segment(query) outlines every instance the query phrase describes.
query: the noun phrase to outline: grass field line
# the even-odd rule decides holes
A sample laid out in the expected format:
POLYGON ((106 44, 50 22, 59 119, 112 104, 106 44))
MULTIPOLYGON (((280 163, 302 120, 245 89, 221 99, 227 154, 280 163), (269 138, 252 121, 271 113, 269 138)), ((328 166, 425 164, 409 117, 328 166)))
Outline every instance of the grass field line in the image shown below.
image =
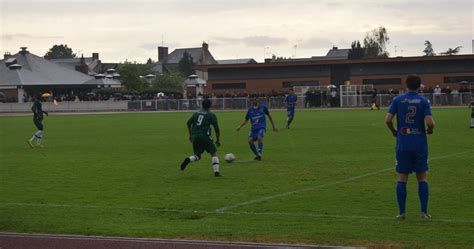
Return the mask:
MULTIPOLYGON (((188 215, 196 215, 196 217, 203 217, 209 214, 237 216, 258 216, 281 217, 299 217, 322 218, 327 218, 347 220, 394 220, 394 217, 382 216, 343 215, 331 214, 303 213, 305 212, 250 212, 244 211, 240 212, 226 211, 204 210, 171 209, 163 208, 164 209, 156 208, 128 207, 110 206, 83 205, 63 204, 49 204, 45 203, 41 204, 33 203, 2 203, 0 206, 22 206, 40 208, 65 208, 69 209, 74 208, 82 210, 87 209, 112 210, 120 210, 134 212, 165 213, 180 213, 188 215)), ((436 219, 436 218, 428 222, 456 223, 457 224, 461 223, 466 224, 474 224, 474 220, 470 219, 436 219)), ((416 219, 412 220, 416 222, 416 219)))
MULTIPOLYGON (((389 168, 387 168, 373 172, 351 177, 333 182, 323 184, 311 187, 301 189, 272 195, 235 204, 219 208, 214 211, 218 212, 222 212, 231 209, 239 207, 253 204, 258 203, 277 198, 285 197, 291 195, 295 194, 314 190, 330 186, 338 185, 375 175, 389 171, 394 170, 394 166, 389 168)), ((474 152, 474 150, 470 150, 462 152, 454 153, 437 157, 431 158, 430 161, 447 158, 463 154, 470 152, 474 152)))

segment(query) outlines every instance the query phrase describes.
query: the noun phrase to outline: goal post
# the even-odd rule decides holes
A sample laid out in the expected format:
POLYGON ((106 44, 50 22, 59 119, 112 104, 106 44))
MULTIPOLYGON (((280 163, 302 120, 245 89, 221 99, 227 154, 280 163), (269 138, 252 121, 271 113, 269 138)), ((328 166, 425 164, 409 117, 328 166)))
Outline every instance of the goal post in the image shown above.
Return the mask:
POLYGON ((470 101, 471 111, 471 124, 470 128, 474 128, 474 92, 471 92, 471 96, 469 97, 471 97, 470 101))
POLYGON ((373 84, 369 84, 365 85, 340 85, 340 107, 362 107, 369 106, 371 102, 371 95, 367 92, 373 92, 373 84))

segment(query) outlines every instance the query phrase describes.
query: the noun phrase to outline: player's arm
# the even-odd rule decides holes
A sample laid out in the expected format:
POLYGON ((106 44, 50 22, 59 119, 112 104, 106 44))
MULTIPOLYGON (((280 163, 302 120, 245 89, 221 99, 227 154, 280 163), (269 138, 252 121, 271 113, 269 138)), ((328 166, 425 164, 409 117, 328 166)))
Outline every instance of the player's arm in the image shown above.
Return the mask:
POLYGON ((387 126, 392 133, 392 134, 395 138, 397 135, 397 131, 394 127, 393 121, 394 115, 392 113, 388 112, 386 115, 385 120, 385 122, 387 126))
POLYGON ((216 141, 215 143, 217 147, 220 147, 221 146, 220 139, 220 131, 218 123, 217 118, 216 116, 213 116, 212 124, 214 128, 216 135, 216 141))
POLYGON ((424 117, 425 124, 426 122, 427 128, 426 133, 429 134, 433 134, 433 131, 435 124, 434 120, 432 116, 432 112, 430 102, 427 100, 426 100, 422 102, 422 104, 424 109, 423 112, 425 119, 424 117))
POLYGON ((425 116, 425 122, 427 126, 427 134, 433 134, 433 130, 435 126, 435 123, 433 118, 430 114, 430 116, 425 116))
POLYGON ((278 132, 278 130, 275 125, 272 117, 267 108, 266 107, 264 111, 265 113, 268 117, 272 125, 273 130, 274 132, 278 132))
POLYGON ((236 129, 236 131, 240 131, 241 128, 249 121, 250 117, 250 115, 248 111, 247 112, 247 113, 244 119, 241 123, 236 129))

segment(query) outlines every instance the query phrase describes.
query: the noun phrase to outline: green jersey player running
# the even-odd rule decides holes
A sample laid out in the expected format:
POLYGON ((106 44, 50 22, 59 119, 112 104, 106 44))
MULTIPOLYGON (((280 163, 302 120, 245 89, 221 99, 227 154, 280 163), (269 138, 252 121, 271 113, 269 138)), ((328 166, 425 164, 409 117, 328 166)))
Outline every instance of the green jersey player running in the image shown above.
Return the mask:
POLYGON ((194 154, 184 159, 181 165, 181 170, 185 170, 185 169, 190 162, 198 161, 204 151, 209 152, 212 158, 212 163, 215 177, 219 177, 222 176, 219 171, 219 160, 217 154, 217 150, 216 146, 219 147, 220 145, 220 130, 218 125, 217 118, 215 114, 209 111, 211 105, 211 101, 207 99, 202 101, 202 109, 192 115, 190 119, 187 121, 187 125, 189 134, 189 139, 193 146, 194 154), (213 126, 216 134, 216 142, 213 141, 211 134, 211 125, 213 126))
POLYGON ((43 114, 47 114, 45 115, 48 116, 47 112, 42 110, 41 97, 42 96, 36 96, 32 107, 31 109, 33 113, 33 122, 36 127, 39 130, 28 140, 27 141, 28 145, 32 148, 34 148, 34 147, 33 143, 36 138, 37 141, 37 145, 38 147, 42 147, 41 142, 42 142, 43 134, 43 114))

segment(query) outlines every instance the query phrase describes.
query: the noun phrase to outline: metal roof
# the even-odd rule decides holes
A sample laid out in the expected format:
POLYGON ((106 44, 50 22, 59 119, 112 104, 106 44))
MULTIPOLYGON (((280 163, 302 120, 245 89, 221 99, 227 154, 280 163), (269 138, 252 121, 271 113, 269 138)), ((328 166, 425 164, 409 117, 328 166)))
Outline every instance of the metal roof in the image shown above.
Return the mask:
POLYGON ((10 56, 16 58, 18 64, 19 64, 23 67, 18 70, 12 70, 7 67, 4 60, 0 60, 0 86, 18 86, 22 85, 26 86, 45 85, 81 85, 95 78, 82 73, 62 66, 30 53, 17 53, 17 54, 10 56))
POLYGON ((205 50, 201 47, 196 47, 198 48, 186 48, 176 49, 166 57, 165 61, 166 62, 162 64, 178 64, 179 62, 183 57, 185 52, 187 52, 193 59, 193 63, 198 64, 215 64, 217 60, 215 60, 210 52, 205 50), (204 56, 206 57, 206 61, 203 61, 204 56))
POLYGON ((245 58, 241 59, 235 59, 217 60, 218 65, 219 64, 241 64, 258 63, 252 58, 245 58))

